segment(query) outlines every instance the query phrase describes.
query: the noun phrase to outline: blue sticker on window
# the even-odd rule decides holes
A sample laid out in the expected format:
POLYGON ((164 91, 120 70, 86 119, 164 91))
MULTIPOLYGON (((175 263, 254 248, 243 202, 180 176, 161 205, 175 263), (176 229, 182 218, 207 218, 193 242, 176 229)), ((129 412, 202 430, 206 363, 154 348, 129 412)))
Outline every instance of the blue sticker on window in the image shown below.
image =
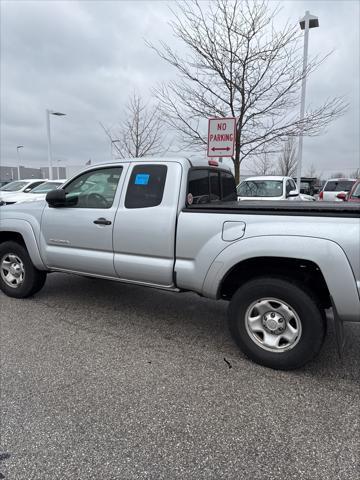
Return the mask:
POLYGON ((148 184, 150 175, 148 174, 137 174, 135 178, 135 185, 146 185, 148 184))

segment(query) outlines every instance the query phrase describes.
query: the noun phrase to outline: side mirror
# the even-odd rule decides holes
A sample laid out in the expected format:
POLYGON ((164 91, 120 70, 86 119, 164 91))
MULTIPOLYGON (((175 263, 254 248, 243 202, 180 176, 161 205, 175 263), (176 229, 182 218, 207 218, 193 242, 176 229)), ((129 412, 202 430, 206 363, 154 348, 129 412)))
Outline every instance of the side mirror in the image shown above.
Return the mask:
POLYGON ((31 191, 33 189, 29 187, 25 189, 24 192, 27 193, 31 191))
POLYGON ((293 190, 289 191, 286 195, 286 198, 293 197, 297 197, 299 194, 298 190, 293 190))
POLYGON ((66 195, 65 190, 59 189, 55 189, 57 190, 52 190, 47 193, 46 197, 46 201, 50 207, 56 208, 65 206, 66 204, 66 195))
POLYGON ((337 197, 337 198, 343 201, 346 201, 347 197, 347 194, 343 192, 341 192, 335 196, 337 197))

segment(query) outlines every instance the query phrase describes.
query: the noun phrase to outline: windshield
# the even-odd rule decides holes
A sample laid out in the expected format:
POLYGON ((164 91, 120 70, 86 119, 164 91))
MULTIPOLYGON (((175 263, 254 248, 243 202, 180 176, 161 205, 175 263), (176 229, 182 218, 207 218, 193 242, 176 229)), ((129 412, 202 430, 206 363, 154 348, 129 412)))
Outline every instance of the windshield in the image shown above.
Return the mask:
POLYGON ((0 188, 0 191, 8 191, 12 192, 21 190, 22 188, 26 186, 28 182, 16 181, 14 181, 0 188))
POLYGON ((237 189, 238 195, 242 197, 277 197, 282 196, 283 192, 283 182, 278 180, 246 180, 239 185, 237 189))
POLYGON ((360 198, 360 184, 359 182, 352 193, 350 198, 360 198))
POLYGON ((324 189, 324 191, 335 192, 347 191, 346 192, 350 191, 355 182, 356 181, 346 180, 335 180, 331 181, 328 181, 324 189))
POLYGON ((52 190, 57 189, 61 184, 62 186, 62 182, 45 182, 32 190, 31 193, 45 193, 52 190))

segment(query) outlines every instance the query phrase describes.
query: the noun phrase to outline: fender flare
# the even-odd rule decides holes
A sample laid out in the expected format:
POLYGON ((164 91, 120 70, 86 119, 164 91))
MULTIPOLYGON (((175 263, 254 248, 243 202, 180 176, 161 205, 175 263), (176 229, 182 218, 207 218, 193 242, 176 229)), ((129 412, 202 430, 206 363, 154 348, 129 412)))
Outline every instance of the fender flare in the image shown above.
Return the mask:
POLYGON ((211 265, 204 280, 202 292, 203 295, 214 299, 219 298, 219 291, 222 281, 233 267, 245 260, 258 257, 273 257, 297 259, 310 261, 316 264, 321 271, 339 315, 344 320, 355 321, 360 319, 360 300, 353 271, 345 253, 339 245, 333 241, 314 237, 290 236, 275 235, 271 236, 250 237, 232 244, 221 252, 211 265))
POLYGON ((0 229, 0 240, 1 242, 2 232, 16 233, 21 235, 23 239, 28 252, 32 262, 35 267, 40 270, 47 270, 41 258, 39 249, 35 234, 31 225, 28 221, 24 220, 16 219, 2 219, 0 229))

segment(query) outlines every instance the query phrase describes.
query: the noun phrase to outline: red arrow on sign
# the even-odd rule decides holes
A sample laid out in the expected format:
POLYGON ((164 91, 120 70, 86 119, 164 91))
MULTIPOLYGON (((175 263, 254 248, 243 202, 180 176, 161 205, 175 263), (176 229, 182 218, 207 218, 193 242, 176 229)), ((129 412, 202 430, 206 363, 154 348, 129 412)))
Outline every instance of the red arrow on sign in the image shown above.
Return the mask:
POLYGON ((212 147, 212 149, 210 150, 215 151, 219 151, 224 150, 229 151, 230 149, 230 147, 222 148, 218 148, 212 147))

